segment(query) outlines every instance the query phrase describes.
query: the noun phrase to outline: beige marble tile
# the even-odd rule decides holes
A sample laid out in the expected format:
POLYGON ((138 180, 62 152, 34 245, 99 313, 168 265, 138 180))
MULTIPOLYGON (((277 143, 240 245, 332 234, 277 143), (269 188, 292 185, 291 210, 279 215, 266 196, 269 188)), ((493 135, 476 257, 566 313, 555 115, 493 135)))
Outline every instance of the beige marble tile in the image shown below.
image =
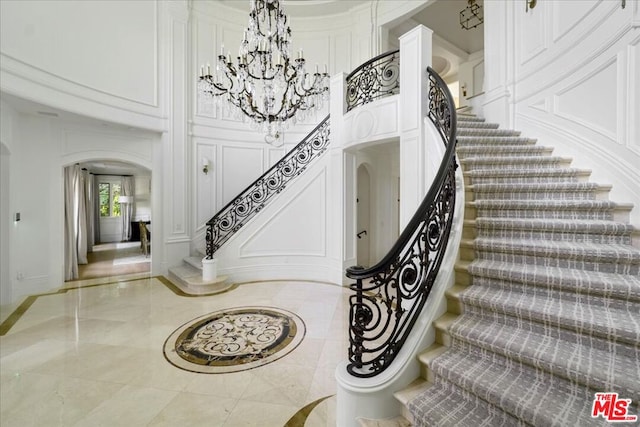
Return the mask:
POLYGON ((301 408, 307 403, 306 398, 310 388, 315 369, 311 367, 307 367, 274 363, 247 371, 253 375, 247 387, 242 396, 242 400, 247 400, 257 402, 271 403, 296 406, 301 408))
POLYGON ((3 355, 0 361, 0 373, 5 374, 19 374, 25 372, 36 371, 46 364, 58 360, 68 354, 73 348, 73 344, 66 341, 47 339, 39 341, 30 337, 29 341, 20 343, 25 345, 23 348, 17 349, 9 354, 3 355))
POLYGON ((297 412, 298 408, 290 405, 282 405, 252 401, 240 400, 225 423, 224 427, 259 427, 284 426, 287 421, 297 412))
POLYGON ((95 427, 99 426, 118 427, 145 426, 160 414, 161 412, 178 393, 171 391, 161 390, 150 388, 143 388, 131 386, 125 386, 108 399, 104 401, 78 422, 74 426, 81 427, 95 427))
POLYGON ((215 397, 210 395, 206 395, 189 393, 180 393, 146 426, 153 427, 199 426, 215 427, 218 426, 223 426, 238 403, 237 399, 215 397))
POLYGON ((337 390, 337 386, 335 376, 335 368, 317 368, 313 375, 306 401, 311 402, 323 397, 336 394, 337 390))
POLYGON ((50 426, 70 426, 86 416, 104 401, 109 399, 124 386, 123 385, 111 383, 93 381, 32 373, 24 373, 1 377, 2 386, 0 390, 0 423, 3 427, 50 426))
POLYGON ((336 411, 336 399, 334 395, 321 402, 311 411, 306 420, 303 427, 335 427, 336 411))
POLYGON ((224 294, 198 298, 179 297, 157 279, 144 279, 82 288, 55 295, 41 296, 5 336, 0 337, 0 378, 2 425, 75 425, 165 425, 281 426, 296 412, 325 393, 335 393, 334 369, 337 362, 346 358, 345 300, 348 290, 316 283, 276 282, 244 284, 224 294), (178 369, 165 360, 162 351, 165 340, 174 330, 193 319, 212 312, 237 307, 259 305, 282 308, 300 315, 311 330, 293 352, 274 362, 251 370, 226 374, 197 374, 178 369), (14 399, 21 395, 27 403, 47 399, 43 410, 31 411, 14 399), (72 393, 76 388, 89 390, 86 402, 72 393), (198 413, 204 402, 213 404, 198 413), (6 389, 22 391, 6 395, 6 389))
POLYGON ((254 376, 251 370, 231 373, 221 374, 194 374, 193 380, 184 387, 186 392, 208 395, 214 397, 239 399, 242 397, 254 376))

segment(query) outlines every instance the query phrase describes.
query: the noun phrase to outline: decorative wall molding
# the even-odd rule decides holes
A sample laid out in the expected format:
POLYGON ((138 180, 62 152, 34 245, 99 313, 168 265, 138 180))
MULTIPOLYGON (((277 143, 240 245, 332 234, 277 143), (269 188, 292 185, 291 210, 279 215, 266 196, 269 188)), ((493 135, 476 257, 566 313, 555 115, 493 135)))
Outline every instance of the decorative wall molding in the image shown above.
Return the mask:
MULTIPOLYGON (((549 13, 552 18, 552 26, 551 30, 553 43, 558 43, 562 38, 566 36, 581 23, 587 20, 589 16, 604 0, 588 0, 590 1, 570 2, 553 2, 549 3, 549 13)), ((617 3, 614 7, 620 7, 617 3)))
POLYGON ((348 148, 363 143, 374 143, 378 141, 386 140, 399 137, 399 120, 398 116, 400 95, 392 95, 387 97, 361 106, 344 115, 344 127, 347 131, 343 137, 343 147, 348 148))
MULTIPOLYGON (((548 89, 558 82, 568 79, 603 56, 607 56, 614 48, 631 30, 630 20, 622 13, 616 13, 621 7, 616 3, 614 8, 612 2, 603 2, 603 7, 611 6, 601 14, 590 18, 589 23, 594 26, 589 27, 584 24, 558 43, 550 46, 544 54, 539 56, 536 61, 531 61, 525 66, 520 66, 516 71, 517 103, 524 101, 548 89)), ((526 35, 517 34, 524 38, 526 35)))
POLYGON ((0 55, 1 91, 49 106, 83 115, 160 131, 166 130, 166 126, 160 103, 159 60, 159 2, 151 1, 115 5, 108 2, 98 6, 99 20, 95 20, 96 13, 89 15, 88 8, 74 8, 69 4, 53 5, 53 1, 37 6, 32 2, 3 2, 2 49, 0 55), (113 27, 121 25, 126 29, 132 28, 135 20, 138 29, 131 44, 120 43, 123 32, 108 36, 101 30, 117 20, 113 27), (130 68, 124 79, 121 75, 121 60, 130 68), (115 8, 122 6, 127 13, 118 15, 115 8), (57 11, 53 20, 45 15, 52 10, 57 11), (88 26, 98 22, 98 26, 88 26))
POLYGON ((260 227, 247 236, 239 246, 239 258, 270 257, 278 256, 295 257, 307 256, 312 257, 326 257, 327 203, 327 172, 325 167, 309 179, 308 183, 289 198, 282 194, 274 202, 278 207, 268 218, 262 219, 260 227))
POLYGON ((582 76, 577 80, 563 88, 556 91, 554 95, 553 112, 558 116, 574 122, 591 130, 600 133, 613 141, 617 140, 617 120, 618 108, 622 100, 618 98, 617 84, 618 86, 617 59, 615 57, 582 76))
MULTIPOLYGON (((217 208, 224 206, 234 198, 264 172, 264 148, 258 147, 243 147, 224 145, 221 148, 221 164, 223 168, 220 180, 222 187, 221 199, 217 208), (251 174, 246 172, 251 170, 251 174)), ((211 212, 212 216, 216 212, 211 212)))

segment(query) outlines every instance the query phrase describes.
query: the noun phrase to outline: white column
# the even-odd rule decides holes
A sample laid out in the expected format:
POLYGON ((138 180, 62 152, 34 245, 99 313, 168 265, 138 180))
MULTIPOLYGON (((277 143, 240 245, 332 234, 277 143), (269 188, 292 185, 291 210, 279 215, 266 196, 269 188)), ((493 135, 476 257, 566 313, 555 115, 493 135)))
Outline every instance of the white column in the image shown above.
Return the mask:
POLYGON ((332 256, 337 257, 331 261, 335 261, 336 270, 335 277, 335 283, 344 283, 344 272, 346 267, 350 266, 350 258, 351 236, 355 235, 354 228, 354 212, 353 187, 354 183, 348 179, 350 172, 343 159, 347 154, 343 152, 344 131, 344 115, 346 111, 346 73, 338 73, 332 77, 330 89, 331 93, 330 106, 330 136, 331 142, 329 148, 330 161, 329 165, 330 173, 329 224, 332 236, 329 242, 332 256))
POLYGON ((425 137, 424 118, 427 114, 428 108, 428 78, 426 69, 432 63, 432 30, 420 25, 400 37, 400 137, 400 229, 404 228, 423 199, 427 189, 425 183, 425 137))
MULTIPOLYGON (((163 167, 157 170, 164 175, 162 180, 163 214, 163 230, 165 246, 165 267, 179 265, 184 257, 189 255, 191 238, 190 231, 191 196, 190 186, 191 168, 190 164, 191 154, 187 125, 188 113, 188 95, 191 84, 196 78, 196 74, 189 66, 188 32, 189 24, 189 3, 183 0, 178 1, 161 2, 163 40, 162 61, 166 74, 161 77, 164 83, 163 100, 165 114, 170 117, 169 131, 162 136, 163 152, 163 167)), ((152 238, 152 254, 156 253, 158 242, 152 238)))

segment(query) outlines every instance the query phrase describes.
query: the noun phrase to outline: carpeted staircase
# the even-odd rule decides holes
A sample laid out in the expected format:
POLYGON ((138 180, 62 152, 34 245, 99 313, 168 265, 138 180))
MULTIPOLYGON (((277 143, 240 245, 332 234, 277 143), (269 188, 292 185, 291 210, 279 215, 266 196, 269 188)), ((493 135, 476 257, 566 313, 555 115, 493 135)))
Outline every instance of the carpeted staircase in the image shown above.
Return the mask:
POLYGON ((607 200, 609 187, 588 182, 589 171, 571 168, 570 159, 554 156, 551 148, 539 146, 534 139, 521 137, 517 131, 503 130, 470 115, 458 115, 458 152, 464 172, 467 192, 466 219, 460 261, 456 269, 456 285, 448 291, 448 313, 436 322, 436 344, 422 354, 423 377, 395 396, 406 405, 404 416, 416 426, 571 426, 608 425, 603 418, 591 418, 594 392, 618 392, 620 397, 634 400, 629 414, 637 414, 640 397, 640 234, 627 222, 632 205, 622 205, 607 200))

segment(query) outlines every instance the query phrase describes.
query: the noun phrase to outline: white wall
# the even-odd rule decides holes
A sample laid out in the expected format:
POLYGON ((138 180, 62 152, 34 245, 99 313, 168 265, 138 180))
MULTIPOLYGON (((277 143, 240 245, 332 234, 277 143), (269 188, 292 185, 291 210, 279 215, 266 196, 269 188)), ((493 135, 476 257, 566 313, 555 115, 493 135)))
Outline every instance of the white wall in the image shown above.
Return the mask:
POLYGON ((484 72, 484 51, 481 51, 470 54, 468 60, 460 64, 458 73, 459 89, 458 95, 459 101, 459 107, 470 105, 467 99, 483 92, 484 72), (465 87, 466 89, 466 94, 463 93, 465 87))
POLYGON ((0 306, 6 305, 12 302, 13 298, 12 285, 12 269, 10 259, 10 243, 14 229, 17 224, 14 223, 11 207, 11 195, 12 195, 10 178, 11 150, 13 139, 13 125, 15 114, 12 108, 0 100, 0 149, 0 306))
POLYGON ((80 2, 67 0, 39 1, 0 1, 0 48, 1 70, 0 88, 5 92, 47 105, 96 118, 159 130, 166 128, 161 104, 159 64, 160 34, 158 29, 160 3, 145 0, 80 2))
MULTIPOLYGON (((99 120, 88 125, 60 124, 66 120, 19 114, 14 134, 19 136, 10 146, 10 194, 21 194, 9 206, 10 213, 20 209, 24 217, 9 243, 13 298, 57 287, 61 283, 62 211, 58 207, 62 192, 62 166, 85 160, 102 158, 133 162, 155 171, 150 182, 154 190, 146 208, 153 212, 154 230, 154 261, 154 274, 166 273, 166 268, 180 263, 203 234, 203 224, 242 188, 250 183, 294 145, 324 116, 285 132, 285 148, 268 147, 260 135, 244 125, 219 116, 199 103, 194 93, 198 65, 212 60, 223 38, 229 47, 247 24, 247 13, 231 10, 219 2, 153 1, 114 2, 110 1, 77 2, 61 1, 0 2, 2 25, 0 41, 0 91, 61 112, 69 112, 99 120), (48 185, 35 185, 28 174, 36 167, 48 185), (201 172, 202 156, 212 161, 208 175, 201 172), (37 256, 45 259, 36 266, 30 261, 33 247, 37 256), (145 134, 137 129, 153 130, 156 134, 145 134)), ((325 17, 292 18, 294 47, 303 46, 309 65, 328 63, 330 72, 349 71, 381 50, 387 41, 381 27, 410 14, 427 2, 404 1, 368 3, 343 14, 325 17)), ((341 259, 340 243, 331 242, 329 256, 341 259)), ((327 223, 342 224, 332 206, 327 223)), ((333 188, 337 188, 341 170, 326 181, 333 188)), ((332 153, 331 167, 342 162, 341 154, 332 153)), ((8 132, 3 119, 3 134, 8 132)))
POLYGON ((623 10, 620 1, 586 0, 578 2, 569 1, 539 2, 536 8, 528 12, 510 2, 485 2, 486 99, 484 107, 486 119, 522 130, 524 135, 538 138, 541 144, 547 143, 556 147, 555 154, 574 157, 573 167, 591 168, 593 181, 613 185, 611 200, 636 204, 631 221, 640 225, 640 134, 640 85, 637 80, 640 73, 640 2, 629 0, 623 10))
POLYGON ((14 301, 25 295, 35 294, 60 287, 63 281, 63 222, 64 218, 63 191, 63 168, 68 165, 88 160, 100 159, 125 161, 135 163, 150 169, 152 165, 152 145, 160 139, 157 135, 138 131, 76 123, 24 114, 16 114, 11 155, 9 159, 11 204, 10 212, 21 212, 21 221, 16 223, 9 243, 12 287, 12 297, 14 301))

